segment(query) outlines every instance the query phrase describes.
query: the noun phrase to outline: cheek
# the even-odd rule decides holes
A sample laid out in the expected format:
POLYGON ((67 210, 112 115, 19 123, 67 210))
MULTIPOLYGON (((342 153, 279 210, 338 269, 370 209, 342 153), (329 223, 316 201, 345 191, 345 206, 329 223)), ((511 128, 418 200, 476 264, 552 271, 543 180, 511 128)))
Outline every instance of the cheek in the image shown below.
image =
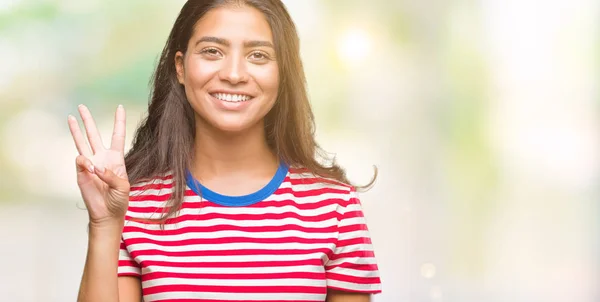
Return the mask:
POLYGON ((190 85, 195 87, 202 86, 208 82, 218 71, 219 67, 213 62, 203 61, 203 60, 191 58, 187 61, 186 72, 186 78, 185 80, 186 84, 190 85))
POLYGON ((258 69, 255 73, 255 79, 263 91, 263 93, 271 95, 276 95, 279 85, 279 73, 277 65, 273 64, 274 65, 258 69))

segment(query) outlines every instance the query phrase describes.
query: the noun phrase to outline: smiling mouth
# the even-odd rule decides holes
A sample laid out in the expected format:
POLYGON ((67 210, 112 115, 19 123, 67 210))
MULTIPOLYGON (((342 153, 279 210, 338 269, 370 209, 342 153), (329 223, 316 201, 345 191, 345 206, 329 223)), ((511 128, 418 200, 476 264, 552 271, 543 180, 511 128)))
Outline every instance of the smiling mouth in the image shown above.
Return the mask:
POLYGON ((217 99, 221 100, 222 101, 235 103, 244 102, 251 100, 254 97, 247 95, 241 94, 237 94, 217 93, 211 93, 210 95, 217 99))

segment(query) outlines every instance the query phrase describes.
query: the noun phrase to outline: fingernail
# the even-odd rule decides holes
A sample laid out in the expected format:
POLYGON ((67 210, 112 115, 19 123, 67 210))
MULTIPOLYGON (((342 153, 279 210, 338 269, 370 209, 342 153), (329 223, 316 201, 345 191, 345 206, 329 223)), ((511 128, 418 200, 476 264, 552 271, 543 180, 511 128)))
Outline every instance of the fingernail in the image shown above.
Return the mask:
POLYGON ((123 108, 123 106, 124 105, 120 104, 119 103, 118 108, 123 108))
POLYGON ((96 172, 97 170, 100 174, 104 174, 105 170, 105 168, 103 167, 98 166, 97 168, 96 166, 96 172))
POLYGON ((93 165, 89 165, 88 167, 88 171, 91 173, 94 173, 94 166, 93 165))
POLYGON ((69 120, 72 120, 76 118, 74 116, 69 114, 68 117, 69 120))
POLYGON ((84 105, 83 104, 79 104, 78 107, 79 108, 83 107, 84 105))

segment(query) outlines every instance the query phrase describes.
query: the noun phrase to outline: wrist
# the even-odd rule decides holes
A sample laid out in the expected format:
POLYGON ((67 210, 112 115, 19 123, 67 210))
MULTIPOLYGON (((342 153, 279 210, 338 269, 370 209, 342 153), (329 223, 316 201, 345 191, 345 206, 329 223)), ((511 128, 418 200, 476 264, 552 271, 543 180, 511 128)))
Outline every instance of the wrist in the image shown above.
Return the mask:
POLYGON ((120 235, 124 226, 124 219, 107 219, 99 221, 90 221, 88 224, 88 234, 114 234, 116 233, 120 235))

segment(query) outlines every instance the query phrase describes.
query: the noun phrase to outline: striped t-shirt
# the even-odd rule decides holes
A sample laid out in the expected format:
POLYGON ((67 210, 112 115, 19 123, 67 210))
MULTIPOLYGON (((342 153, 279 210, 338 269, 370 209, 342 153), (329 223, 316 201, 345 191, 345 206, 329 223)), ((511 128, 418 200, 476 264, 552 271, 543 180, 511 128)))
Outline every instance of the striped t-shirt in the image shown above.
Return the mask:
POLYGON ((161 231, 159 224, 147 220, 160 217, 162 208, 172 193, 173 180, 171 175, 160 176, 151 181, 135 184, 131 189, 130 201, 122 236, 118 276, 136 276, 141 278, 144 301, 325 301, 327 289, 366 293, 380 293, 381 285, 372 245, 359 199, 351 186, 309 174, 305 170, 290 168, 282 164, 269 184, 253 194, 233 197, 219 194, 203 186, 188 174, 184 202, 177 216, 168 220, 161 231))

